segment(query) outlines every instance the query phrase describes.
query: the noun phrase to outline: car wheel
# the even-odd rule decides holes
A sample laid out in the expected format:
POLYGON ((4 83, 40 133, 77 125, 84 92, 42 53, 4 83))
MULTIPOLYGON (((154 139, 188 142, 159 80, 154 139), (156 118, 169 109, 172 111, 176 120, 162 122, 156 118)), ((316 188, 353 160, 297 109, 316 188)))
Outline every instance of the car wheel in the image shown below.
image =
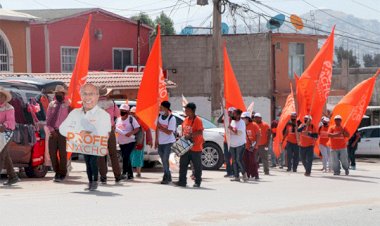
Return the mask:
POLYGON ((40 166, 31 167, 33 166, 25 167, 25 173, 28 177, 33 178, 42 178, 46 176, 48 169, 47 167, 43 165, 38 165, 40 166))
POLYGON ((204 170, 218 170, 223 164, 224 160, 223 153, 221 149, 218 145, 214 143, 206 142, 204 145, 204 147, 201 156, 202 165, 204 170))

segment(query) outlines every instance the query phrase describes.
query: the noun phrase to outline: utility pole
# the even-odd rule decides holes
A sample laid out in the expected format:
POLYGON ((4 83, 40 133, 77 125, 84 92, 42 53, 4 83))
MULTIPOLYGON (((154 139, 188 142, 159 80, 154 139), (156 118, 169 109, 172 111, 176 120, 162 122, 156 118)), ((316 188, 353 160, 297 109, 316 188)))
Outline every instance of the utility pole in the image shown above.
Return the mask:
POLYGON ((222 83, 223 79, 222 66, 222 49, 221 18, 221 11, 220 0, 213 0, 213 23, 212 46, 212 56, 211 79, 211 115, 214 123, 221 114, 221 109, 223 89, 222 83))
POLYGON ((140 64, 140 33, 141 21, 140 18, 137 22, 137 72, 139 72, 140 64))

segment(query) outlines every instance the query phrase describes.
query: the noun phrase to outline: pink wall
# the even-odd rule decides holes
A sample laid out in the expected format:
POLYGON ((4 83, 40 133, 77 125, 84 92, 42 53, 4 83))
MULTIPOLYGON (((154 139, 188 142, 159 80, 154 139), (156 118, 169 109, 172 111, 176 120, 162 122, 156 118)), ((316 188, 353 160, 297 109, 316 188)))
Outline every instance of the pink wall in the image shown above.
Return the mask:
POLYGON ((44 29, 44 25, 31 25, 31 56, 32 72, 35 73, 41 73, 45 72, 45 44, 44 29))
MULTIPOLYGON (((102 13, 93 13, 92 21, 90 31, 90 63, 89 70, 110 70, 113 68, 112 57, 112 48, 133 48, 133 64, 137 64, 137 25, 102 13), (103 35, 102 40, 97 40, 94 34, 96 30, 101 30, 103 35)), ((88 16, 88 14, 77 17, 55 22, 48 25, 49 33, 50 57, 50 72, 61 72, 61 61, 60 57, 61 51, 61 46, 66 46, 79 47, 88 16)), ((149 46, 148 42, 150 30, 142 26, 140 31, 141 39, 141 47, 140 51, 141 60, 141 64, 145 65, 149 52, 149 46)), ((33 41, 32 56, 40 55, 44 51, 40 43, 41 37, 38 27, 42 25, 34 25, 34 30, 38 33, 32 36, 33 41)), ((44 57, 38 57, 32 61, 32 67, 34 72, 40 71, 43 65, 44 57)), ((42 30, 42 41, 43 39, 43 28, 42 30)))

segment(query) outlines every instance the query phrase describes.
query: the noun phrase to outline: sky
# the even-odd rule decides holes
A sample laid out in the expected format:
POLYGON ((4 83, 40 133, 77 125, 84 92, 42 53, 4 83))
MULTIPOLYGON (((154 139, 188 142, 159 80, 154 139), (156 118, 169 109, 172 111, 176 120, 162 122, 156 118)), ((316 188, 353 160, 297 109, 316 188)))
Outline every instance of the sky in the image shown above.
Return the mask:
MULTIPOLYGON (((0 0, 0 3, 4 9, 42 9, 65 8, 89 8, 98 7, 128 17, 138 14, 140 12, 145 12, 153 18, 157 17, 162 10, 172 18, 177 32, 188 25, 195 26, 210 26, 212 10, 212 0, 209 0, 209 6, 196 6, 196 0, 0 0)), ((331 9, 348 13, 360 18, 380 20, 380 7, 379 0, 261 0, 262 3, 277 9, 290 13, 298 15, 308 13, 316 8, 325 9, 331 9)), ((228 0, 239 4, 250 4, 249 7, 257 12, 261 10, 255 7, 256 3, 251 2, 255 0, 228 0)), ((230 25, 234 18, 226 11, 223 16, 223 20, 230 25)), ((276 13, 259 5, 267 13, 274 16, 276 13)), ((238 19, 237 24, 243 24, 242 20, 238 19)))

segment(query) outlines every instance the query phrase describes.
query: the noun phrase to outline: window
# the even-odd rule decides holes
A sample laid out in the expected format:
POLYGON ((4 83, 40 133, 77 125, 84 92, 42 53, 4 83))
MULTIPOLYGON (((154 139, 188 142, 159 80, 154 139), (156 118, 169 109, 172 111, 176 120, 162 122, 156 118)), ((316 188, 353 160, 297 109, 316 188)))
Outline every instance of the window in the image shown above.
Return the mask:
POLYGON ((10 71, 9 62, 9 58, 8 49, 6 43, 1 35, 0 36, 0 71, 10 71))
POLYGON ((288 74, 290 78, 294 78, 294 73, 297 73, 300 77, 304 70, 304 62, 305 58, 304 53, 304 44, 302 43, 289 43, 289 51, 288 70, 288 74))
POLYGON ((133 63, 133 51, 132 49, 118 48, 114 48, 113 51, 113 69, 116 70, 124 70, 126 66, 134 64, 133 63))
POLYGON ((370 138, 379 138, 380 136, 380 128, 376 129, 373 129, 371 133, 370 138))
POLYGON ((77 47, 61 47, 61 71, 64 72, 72 72, 75 66, 76 58, 78 51, 79 48, 77 47))

